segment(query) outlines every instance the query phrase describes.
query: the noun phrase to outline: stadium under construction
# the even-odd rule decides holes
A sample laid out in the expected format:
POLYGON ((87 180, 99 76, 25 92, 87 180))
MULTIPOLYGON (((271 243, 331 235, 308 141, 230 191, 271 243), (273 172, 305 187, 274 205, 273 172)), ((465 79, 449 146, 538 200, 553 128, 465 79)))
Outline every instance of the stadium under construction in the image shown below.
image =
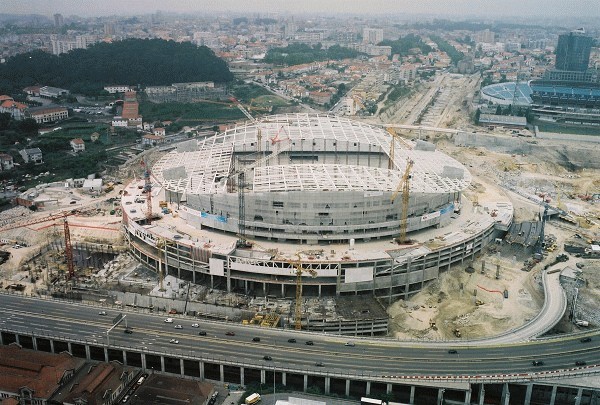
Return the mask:
POLYGON ((450 266, 471 261, 485 246, 507 230, 512 221, 512 204, 499 203, 481 207, 463 198, 462 194, 471 184, 471 174, 461 163, 439 151, 431 143, 392 136, 386 129, 338 117, 313 114, 273 115, 258 121, 250 121, 203 140, 191 140, 177 145, 154 164, 145 179, 134 181, 125 188, 121 201, 126 238, 134 256, 153 270, 222 290, 277 297, 295 297, 300 272, 303 296, 371 295, 387 302, 412 295, 450 266))

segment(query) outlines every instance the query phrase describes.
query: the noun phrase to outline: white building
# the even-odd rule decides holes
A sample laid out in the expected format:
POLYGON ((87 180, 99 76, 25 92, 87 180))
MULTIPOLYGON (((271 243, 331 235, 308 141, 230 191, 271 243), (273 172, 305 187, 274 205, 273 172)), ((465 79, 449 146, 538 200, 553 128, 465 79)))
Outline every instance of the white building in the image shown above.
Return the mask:
POLYGON ((132 90, 130 86, 128 85, 112 85, 110 86, 106 86, 105 85, 104 90, 111 94, 122 93, 124 93, 132 90))
POLYGON ((375 44, 375 45, 383 41, 383 29, 373 28, 363 28, 363 43, 375 44))
POLYGON ((70 145, 74 152, 81 152, 85 151, 85 142, 80 138, 75 138, 77 139, 73 139, 70 141, 70 145))

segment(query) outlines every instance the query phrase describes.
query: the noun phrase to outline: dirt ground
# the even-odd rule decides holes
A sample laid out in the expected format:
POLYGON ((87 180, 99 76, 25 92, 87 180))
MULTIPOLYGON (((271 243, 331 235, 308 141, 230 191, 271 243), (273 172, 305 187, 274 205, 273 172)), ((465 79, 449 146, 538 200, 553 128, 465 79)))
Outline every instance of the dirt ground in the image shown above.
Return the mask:
MULTIPOLYGON (((524 324, 540 310, 544 300, 540 277, 541 269, 563 251, 559 248, 528 272, 522 271, 523 263, 532 254, 521 246, 504 245, 494 246, 471 263, 451 269, 407 301, 399 300, 387 310, 391 318, 390 335, 404 339, 456 339, 459 331, 463 339, 491 336, 524 324), (500 265, 500 277, 496 279, 496 268, 500 265), (508 291, 508 299, 503 298, 504 289, 508 291), (485 261, 485 272, 480 272, 485 261)), ((600 206, 578 197, 600 191, 600 170, 589 169, 572 172, 549 158, 553 146, 550 141, 548 155, 525 156, 497 153, 481 148, 462 148, 454 146, 452 139, 444 136, 433 140, 439 148, 465 165, 473 175, 473 185, 464 193, 465 197, 479 202, 508 200, 513 204, 515 222, 537 220, 543 210, 540 205, 523 196, 546 196, 553 204, 575 215, 580 224, 567 227, 549 222, 545 233, 555 235, 559 247, 577 232, 590 235, 600 233, 600 206), (519 190, 520 195, 507 189, 519 190)), ((600 300, 600 276, 597 271, 599 261, 588 261, 582 275, 587 281, 586 287, 580 290, 578 305, 582 317, 600 325, 600 316, 594 316, 600 300)), ((556 328, 560 333, 574 329, 572 323, 565 322, 556 328)))

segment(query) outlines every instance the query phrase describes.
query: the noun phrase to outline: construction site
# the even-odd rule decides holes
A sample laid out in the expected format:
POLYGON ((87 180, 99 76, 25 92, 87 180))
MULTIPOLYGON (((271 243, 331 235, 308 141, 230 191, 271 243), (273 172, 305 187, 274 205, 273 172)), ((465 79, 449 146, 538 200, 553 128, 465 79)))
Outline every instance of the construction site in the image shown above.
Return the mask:
MULTIPOLYGON (((477 339, 517 328, 534 318, 544 304, 541 271, 570 269, 577 292, 569 287, 570 308, 553 333, 600 325, 600 318, 594 310, 600 302, 600 172, 598 146, 572 141, 514 139, 510 133, 480 134, 442 128, 447 125, 459 125, 466 116, 446 99, 438 129, 359 121, 317 114, 286 114, 250 120, 215 136, 176 144, 171 150, 152 149, 122 168, 122 184, 98 194, 54 184, 36 188, 36 193, 55 202, 37 211, 19 206, 0 213, 0 237, 5 254, 0 269, 2 287, 32 294, 46 294, 226 321, 354 335, 391 336, 400 339, 477 339)), ((403 101, 418 106, 420 100, 403 101)), ((408 107, 398 107, 398 115, 408 107)))

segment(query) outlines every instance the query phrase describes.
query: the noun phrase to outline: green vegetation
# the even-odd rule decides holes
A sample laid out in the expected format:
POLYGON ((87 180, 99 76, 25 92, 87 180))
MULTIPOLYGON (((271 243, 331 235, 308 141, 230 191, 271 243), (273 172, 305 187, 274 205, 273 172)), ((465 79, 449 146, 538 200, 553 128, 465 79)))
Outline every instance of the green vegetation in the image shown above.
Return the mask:
POLYGON ((460 52, 453 46, 449 43, 440 37, 435 35, 430 35, 431 40, 435 42, 440 50, 444 52, 451 58, 452 64, 456 65, 458 62, 464 58, 464 54, 460 52))
POLYGON ((146 121, 163 121, 167 120, 174 121, 180 120, 193 125, 197 125, 203 121, 211 121, 232 120, 245 119, 243 113, 232 103, 213 103, 209 102, 193 103, 164 103, 156 104, 148 102, 140 102, 140 113, 146 121))
POLYGON ((320 43, 312 47, 306 44, 291 44, 284 48, 274 48, 269 50, 266 55, 264 61, 268 63, 273 63, 277 65, 295 65, 309 63, 317 61, 334 60, 338 60, 350 58, 354 58, 360 54, 357 51, 336 45, 334 45, 325 50, 322 47, 320 43))
POLYGON ((90 95, 102 94, 104 85, 116 84, 167 85, 179 82, 209 81, 228 82, 234 79, 225 62, 214 55, 213 51, 206 47, 200 47, 188 42, 179 43, 157 39, 128 39, 113 43, 99 43, 87 49, 79 49, 57 56, 41 51, 35 51, 17 55, 0 65, 0 92, 11 94, 19 92, 22 88, 40 83, 52 86, 69 89, 75 93, 90 95))
POLYGON ((392 47, 392 54, 398 54, 401 56, 407 56, 410 54, 410 50, 415 48, 419 48, 421 53, 426 54, 432 51, 431 47, 423 42, 422 38, 413 34, 409 34, 404 37, 400 37, 396 40, 386 40, 382 41, 379 45, 392 47))

